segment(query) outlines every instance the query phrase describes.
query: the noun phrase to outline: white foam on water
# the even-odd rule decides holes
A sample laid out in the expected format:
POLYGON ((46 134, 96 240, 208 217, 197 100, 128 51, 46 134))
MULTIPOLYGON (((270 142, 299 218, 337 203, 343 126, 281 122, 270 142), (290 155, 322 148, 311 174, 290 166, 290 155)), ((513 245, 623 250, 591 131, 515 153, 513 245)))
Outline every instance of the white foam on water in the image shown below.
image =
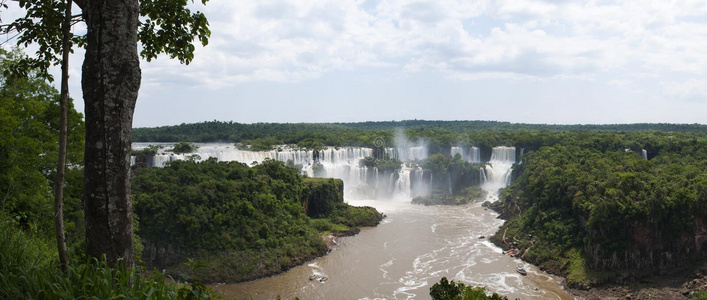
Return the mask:
POLYGON ((383 272, 383 278, 388 279, 389 279, 388 274, 387 268, 393 265, 395 258, 393 258, 387 262, 381 265, 380 265, 379 269, 383 272))

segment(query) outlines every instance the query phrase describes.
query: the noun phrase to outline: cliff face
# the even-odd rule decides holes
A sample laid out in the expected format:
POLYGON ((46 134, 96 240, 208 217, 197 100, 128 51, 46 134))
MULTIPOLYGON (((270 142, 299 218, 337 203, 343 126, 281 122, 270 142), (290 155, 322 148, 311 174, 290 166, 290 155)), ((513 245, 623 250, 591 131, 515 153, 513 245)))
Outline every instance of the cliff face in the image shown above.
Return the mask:
POLYGON ((160 269, 176 265, 184 259, 182 251, 172 244, 152 242, 143 238, 140 242, 145 246, 142 253, 143 257, 143 261, 146 266, 154 267, 160 269))
POLYGON ((682 265, 695 260, 704 255, 703 251, 707 237, 707 225, 703 218, 695 218, 691 225, 686 227, 680 232, 665 231, 663 224, 645 222, 641 223, 636 222, 630 226, 628 234, 630 238, 628 245, 624 251, 608 251, 606 245, 595 241, 603 239, 590 239, 585 245, 584 250, 589 260, 590 268, 607 270, 624 269, 650 269, 657 270, 662 273, 670 268, 682 265))
POLYGON ((326 178, 304 178, 303 181, 308 188, 305 192, 303 199, 307 199, 303 206, 304 206, 307 216, 316 218, 325 216, 331 213, 334 209, 336 203, 343 203, 344 201, 343 197, 344 185, 343 181, 340 179, 326 178))

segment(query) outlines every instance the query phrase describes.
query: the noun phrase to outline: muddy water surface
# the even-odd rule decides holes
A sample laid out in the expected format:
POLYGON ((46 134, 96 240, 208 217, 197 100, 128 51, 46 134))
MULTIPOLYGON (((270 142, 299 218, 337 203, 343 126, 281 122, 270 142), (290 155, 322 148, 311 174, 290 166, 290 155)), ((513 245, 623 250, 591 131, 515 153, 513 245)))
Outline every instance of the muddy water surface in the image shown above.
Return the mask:
POLYGON ((487 286, 490 291, 497 292, 512 299, 572 299, 562 288, 558 277, 551 276, 520 260, 502 254, 500 249, 481 236, 489 236, 496 232, 503 221, 496 218, 497 214, 476 204, 461 206, 423 206, 413 205, 406 201, 350 200, 348 204, 373 206, 388 216, 378 227, 363 229, 358 236, 338 238, 338 244, 328 255, 294 268, 283 274, 246 283, 211 286, 227 296, 242 299, 274 299, 278 294, 284 299, 298 298, 303 299, 429 299, 429 287, 444 277, 469 284, 487 286), (521 265, 529 272, 526 277, 515 272, 516 265, 521 265), (317 279, 310 280, 310 275, 316 275, 317 279), (317 280, 326 276, 326 281, 317 280))

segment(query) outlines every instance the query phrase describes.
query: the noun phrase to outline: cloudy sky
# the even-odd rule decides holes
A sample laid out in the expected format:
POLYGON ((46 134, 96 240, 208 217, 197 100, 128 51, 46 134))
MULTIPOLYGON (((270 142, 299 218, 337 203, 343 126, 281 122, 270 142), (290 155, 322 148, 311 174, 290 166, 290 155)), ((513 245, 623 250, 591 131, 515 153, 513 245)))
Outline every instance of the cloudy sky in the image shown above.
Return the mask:
MULTIPOLYGON (((627 0, 623 1, 515 0, 410 1, 404 0, 231 1, 211 0, 206 7, 194 5, 194 9, 203 11, 210 21, 212 34, 209 46, 198 49, 193 62, 188 67, 165 57, 142 63, 143 79, 134 122, 135 127, 155 126, 215 120, 243 122, 341 122, 416 119, 453 120, 493 120, 533 123, 629 123, 642 122, 707 123, 707 0, 627 0)), ((83 53, 78 51, 72 58, 72 95, 77 101, 77 108, 84 109, 80 94, 80 65, 83 53)), ((2 15, 4 22, 19 10, 12 8, 2 15)))

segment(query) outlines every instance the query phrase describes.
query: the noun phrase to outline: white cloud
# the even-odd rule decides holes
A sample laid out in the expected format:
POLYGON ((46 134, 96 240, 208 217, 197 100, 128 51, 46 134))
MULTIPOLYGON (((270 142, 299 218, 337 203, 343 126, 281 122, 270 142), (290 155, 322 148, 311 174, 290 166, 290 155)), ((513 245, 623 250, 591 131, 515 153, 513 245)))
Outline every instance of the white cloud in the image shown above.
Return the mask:
POLYGON ((615 79, 608 81, 608 84, 612 86, 623 87, 627 85, 632 83, 632 81, 631 80, 619 79, 615 79))
POLYGON ((700 50, 707 49, 707 24, 689 19, 707 11, 705 1, 588 1, 561 1, 517 0, 493 1, 428 1, 382 0, 372 5, 363 1, 246 1, 209 3, 206 13, 211 19, 213 33, 211 45, 199 51, 194 62, 194 79, 213 84, 227 85, 244 81, 300 81, 323 76, 328 72, 370 67, 396 68, 411 72, 442 71, 456 78, 477 78, 479 74, 507 74, 511 77, 526 77, 585 76, 604 71, 622 72, 628 66, 641 68, 632 72, 660 73, 666 71, 700 74, 707 69, 707 59, 700 50), (470 34, 469 29, 479 17, 490 18, 505 25, 495 27, 484 35, 470 34))
MULTIPOLYGON (((339 78, 354 74, 372 91, 375 84, 394 84, 412 78, 432 78, 447 85, 491 83, 504 87, 509 83, 523 87, 517 92, 530 101, 550 92, 535 90, 534 85, 554 83, 553 90, 566 86, 585 90, 580 97, 571 92, 565 98, 576 97, 595 102, 594 93, 625 93, 623 97, 649 97, 655 101, 674 99, 707 99, 707 55, 707 0, 478 0, 474 1, 460 0, 243 0, 239 1, 210 1, 205 8, 195 3, 194 8, 204 12, 211 23, 212 36, 208 47, 197 47, 194 61, 187 67, 165 57, 143 64, 144 101, 158 101, 159 92, 191 88, 230 92, 224 98, 232 97, 236 89, 253 83, 277 87, 301 87, 313 82, 332 82, 331 77, 339 78)), ((18 12, 3 12, 3 21, 18 12)), ((376 94, 393 94, 385 88, 376 94)), ((72 69, 72 77, 78 80, 76 69, 72 69)), ((694 101, 683 101, 702 108, 694 101)), ((80 60, 72 60, 78 69, 80 60)), ((612 96, 601 94, 602 100, 612 96)))
MULTIPOLYGON (((477 78, 479 74, 503 74, 547 78, 562 76, 592 76, 598 72, 624 72, 661 74, 667 72, 679 72, 700 75, 707 71, 707 57, 703 53, 707 46, 707 0, 557 1, 531 0, 482 0, 478 1, 448 0, 441 1, 423 0, 336 1, 249 0, 211 2, 204 8, 196 4, 194 8, 204 11, 211 23, 212 35, 210 46, 199 49, 188 72, 176 63, 163 59, 143 65, 147 74, 177 74, 203 84, 226 86, 239 82, 258 81, 297 82, 323 76, 329 72, 362 68, 393 68, 410 72, 441 71, 455 78, 477 78), (491 25, 487 32, 475 30, 491 25)), ((7 12, 7 16, 18 15, 16 9, 7 12)))
POLYGON ((682 82, 673 81, 665 82, 661 82, 662 92, 667 96, 671 98, 707 101, 707 79, 697 79, 691 78, 687 80, 682 82))

